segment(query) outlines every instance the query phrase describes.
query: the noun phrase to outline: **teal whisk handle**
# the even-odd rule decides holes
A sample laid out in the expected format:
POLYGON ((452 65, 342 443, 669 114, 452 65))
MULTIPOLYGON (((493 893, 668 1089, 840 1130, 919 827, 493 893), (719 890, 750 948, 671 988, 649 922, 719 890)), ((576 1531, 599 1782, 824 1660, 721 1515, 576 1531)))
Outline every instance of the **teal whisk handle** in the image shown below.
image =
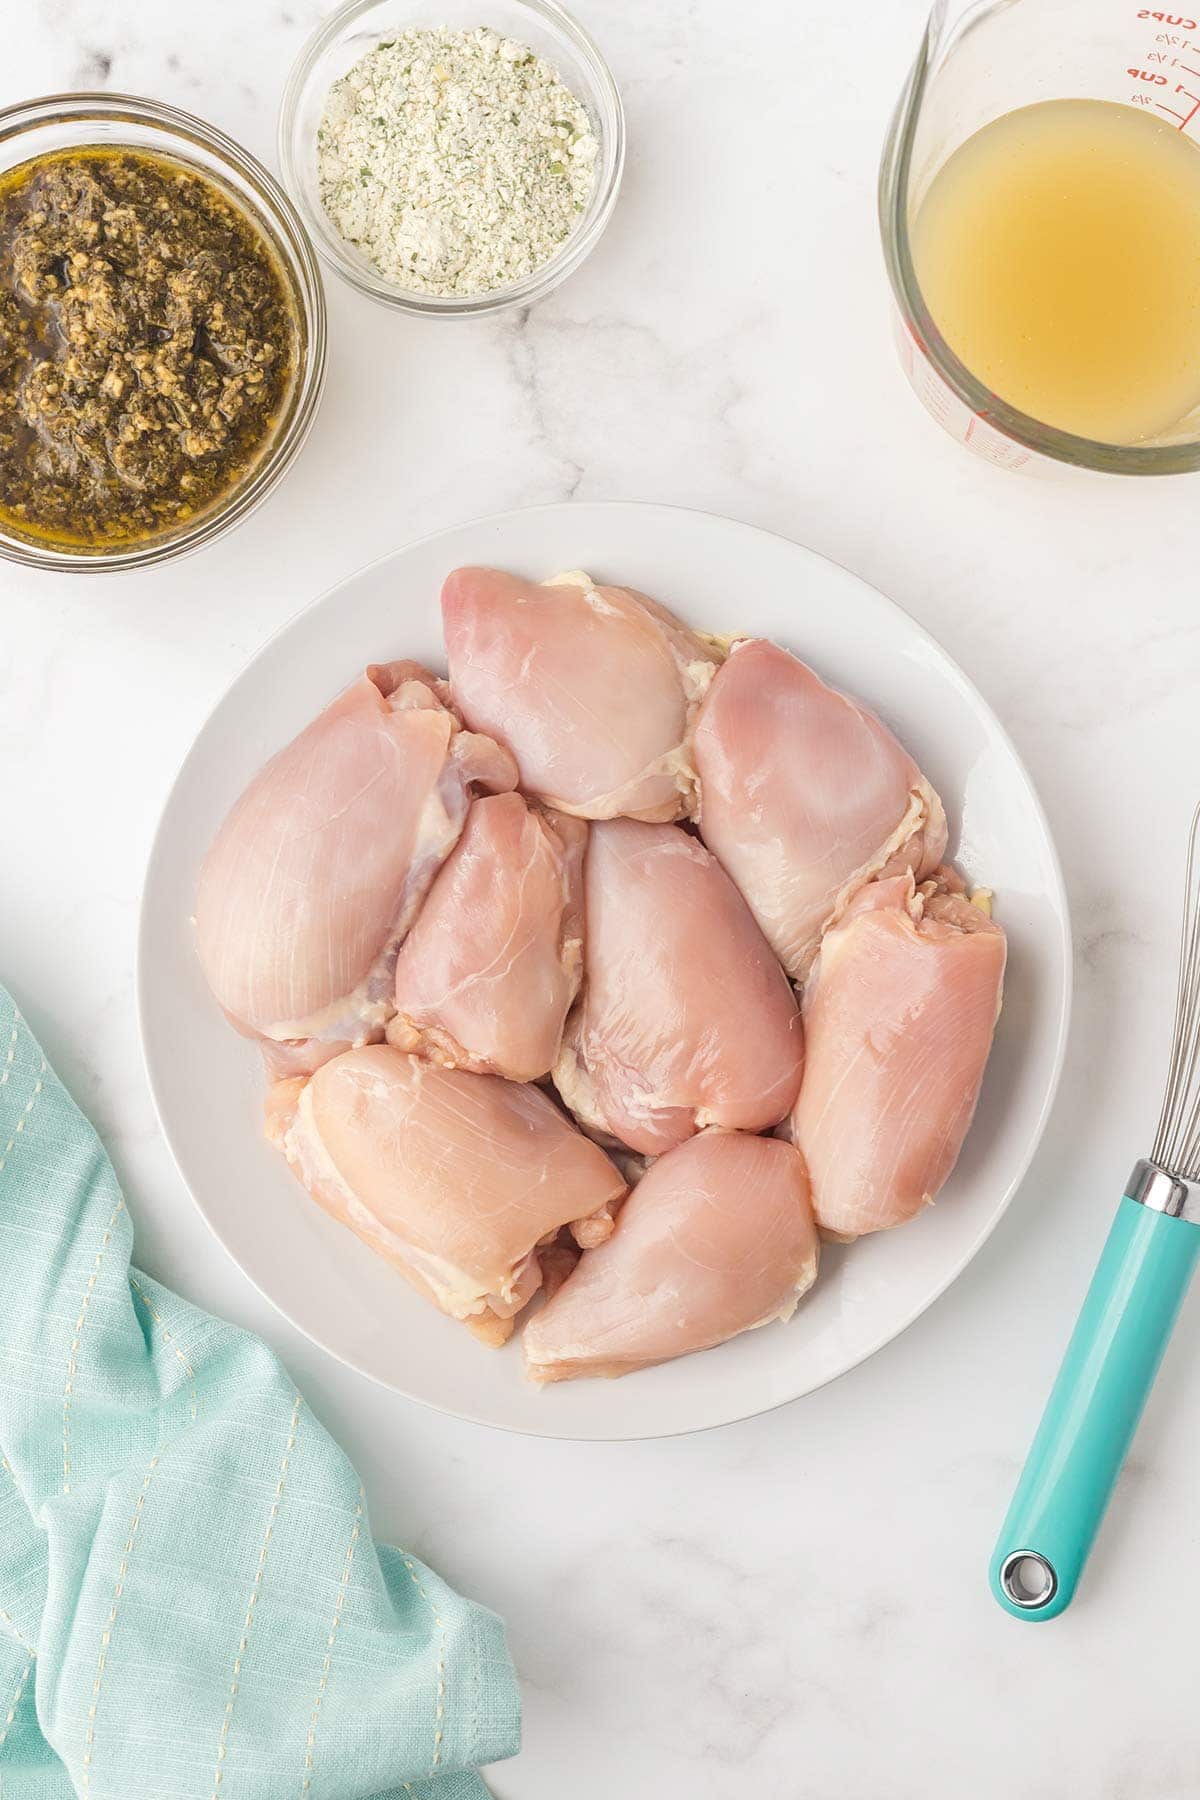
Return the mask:
POLYGON ((1188 1214, 1197 1202, 1187 1187, 1151 1164, 1140 1162, 1118 1210, 992 1558, 989 1578, 995 1599, 1015 1617, 1040 1621, 1060 1614, 1070 1602, 1127 1453, 1200 1252, 1200 1221, 1188 1214))

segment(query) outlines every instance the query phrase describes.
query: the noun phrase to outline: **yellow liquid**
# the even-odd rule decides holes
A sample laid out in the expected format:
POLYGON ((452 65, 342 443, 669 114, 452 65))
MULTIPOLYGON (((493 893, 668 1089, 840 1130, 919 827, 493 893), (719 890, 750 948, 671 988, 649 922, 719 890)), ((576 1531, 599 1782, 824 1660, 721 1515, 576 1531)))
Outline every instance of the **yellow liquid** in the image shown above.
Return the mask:
POLYGON ((939 170, 918 210, 913 228, 913 264, 930 313, 955 354, 994 393, 1041 422, 1109 444, 1133 444, 1170 432, 1200 401, 1200 149, 1165 121, 1130 106, 1102 101, 1064 100, 1030 105, 988 124, 964 143, 939 170))

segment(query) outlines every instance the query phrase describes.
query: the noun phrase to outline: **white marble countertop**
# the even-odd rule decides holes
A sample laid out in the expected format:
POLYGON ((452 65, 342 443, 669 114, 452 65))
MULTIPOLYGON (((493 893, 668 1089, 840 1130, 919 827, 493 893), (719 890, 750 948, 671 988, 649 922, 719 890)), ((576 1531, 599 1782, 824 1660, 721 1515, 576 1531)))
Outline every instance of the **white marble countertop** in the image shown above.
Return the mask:
MULTIPOLYGON (((330 280, 331 364, 327 398, 302 460, 263 510, 211 550, 158 572, 115 578, 34 576, 0 564, 0 749, 6 842, 0 858, 0 966, 65 1079, 105 1135, 129 1193, 142 1263, 195 1300, 256 1329, 273 1344, 365 1474, 374 1523, 506 1615, 526 1690, 525 1752, 493 1774, 500 1800, 729 1800, 743 1794, 778 1800, 1184 1800, 1200 1791, 1191 1615, 1200 1596, 1199 1295, 1185 1314, 1076 1607, 1044 1630, 1010 1622, 987 1596, 985 1560, 1130 1163, 1148 1144, 1162 1076, 1183 834, 1198 780, 1197 478, 1057 487, 993 471, 927 421, 893 363, 874 215, 874 173, 886 118, 920 29, 921 0, 870 9, 776 0, 575 0, 613 62, 629 111, 631 154, 625 190, 607 239, 576 279, 528 316, 469 326, 405 322, 330 280), (335 1366, 260 1300, 201 1223, 157 1134, 139 1056, 132 992, 137 902, 150 833, 169 782, 200 721, 249 652, 298 607, 355 567, 417 535, 481 512, 571 496, 675 501, 763 523, 847 564, 909 608, 956 656, 1009 726, 1041 789, 1064 859, 1078 941, 1078 993, 1068 1070, 1042 1153, 1004 1223, 953 1290, 893 1347, 832 1387, 762 1420, 683 1440, 623 1447, 522 1440, 432 1415, 335 1366)), ((190 9, 112 0, 36 0, 5 33, 0 103, 56 89, 110 85, 195 109, 273 163, 276 108, 289 61, 322 9, 311 0, 216 0, 190 9)))

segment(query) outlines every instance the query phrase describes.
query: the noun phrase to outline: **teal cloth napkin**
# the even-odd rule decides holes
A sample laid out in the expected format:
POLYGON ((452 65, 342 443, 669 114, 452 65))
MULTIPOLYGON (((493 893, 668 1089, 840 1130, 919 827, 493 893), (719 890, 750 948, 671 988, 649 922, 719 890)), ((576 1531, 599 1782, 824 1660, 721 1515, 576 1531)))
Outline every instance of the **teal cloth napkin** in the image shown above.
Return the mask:
POLYGON ((477 1765, 514 1754, 519 1740, 519 1698, 499 1619, 460 1598, 414 1556, 372 1543, 361 1483, 263 1343, 191 1306, 130 1266, 132 1229, 116 1177, 95 1135, 55 1077, 8 994, 0 989, 0 1796, 10 1800, 336 1800, 487 1800, 477 1765))

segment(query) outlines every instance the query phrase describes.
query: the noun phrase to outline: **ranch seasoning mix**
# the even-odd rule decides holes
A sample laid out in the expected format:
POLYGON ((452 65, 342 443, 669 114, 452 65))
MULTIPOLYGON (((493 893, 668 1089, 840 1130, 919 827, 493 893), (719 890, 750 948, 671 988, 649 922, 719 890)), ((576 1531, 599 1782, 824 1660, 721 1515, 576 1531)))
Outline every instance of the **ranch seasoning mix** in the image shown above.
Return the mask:
POLYGON ((334 226, 389 281, 418 293, 466 298, 481 295, 520 281, 551 259, 579 221, 593 188, 598 145, 584 108, 547 62, 524 45, 484 28, 462 31, 443 28, 412 28, 372 49, 331 87, 318 133, 318 175, 322 202, 334 226))

